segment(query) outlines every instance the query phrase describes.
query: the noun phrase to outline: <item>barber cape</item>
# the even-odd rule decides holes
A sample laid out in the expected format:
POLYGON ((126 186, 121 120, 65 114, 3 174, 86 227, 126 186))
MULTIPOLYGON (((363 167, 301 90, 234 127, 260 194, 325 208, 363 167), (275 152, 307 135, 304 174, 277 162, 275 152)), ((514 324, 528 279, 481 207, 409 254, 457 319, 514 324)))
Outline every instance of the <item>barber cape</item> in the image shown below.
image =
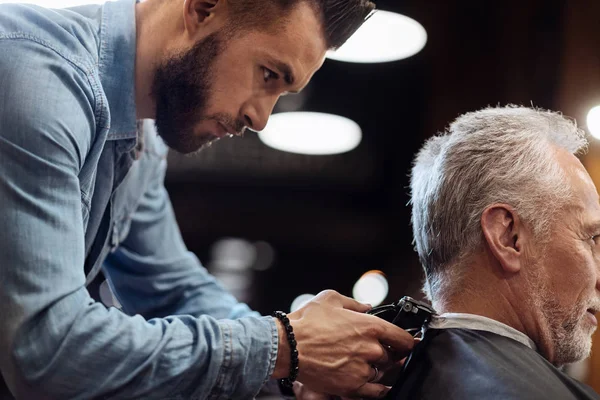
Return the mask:
POLYGON ((434 319, 425 333, 423 339, 414 349, 400 378, 385 399, 441 399, 445 400, 480 399, 508 400, 515 399, 539 400, 558 399, 600 399, 599 395, 588 386, 572 378, 554 366, 536 352, 534 343, 522 333, 501 323, 484 317, 467 314, 443 314, 441 317, 434 319))

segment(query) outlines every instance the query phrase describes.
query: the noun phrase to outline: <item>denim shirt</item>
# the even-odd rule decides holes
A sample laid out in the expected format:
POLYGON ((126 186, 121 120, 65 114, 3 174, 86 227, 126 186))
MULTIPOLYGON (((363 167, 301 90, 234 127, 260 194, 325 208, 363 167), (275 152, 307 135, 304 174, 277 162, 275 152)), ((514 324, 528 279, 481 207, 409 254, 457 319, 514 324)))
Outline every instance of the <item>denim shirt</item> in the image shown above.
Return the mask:
POLYGON ((166 147, 158 137, 152 121, 136 121, 134 86, 136 41, 134 0, 125 0, 62 10, 51 10, 29 5, 0 4, 0 373, 15 397, 30 399, 152 398, 167 399, 248 399, 254 397, 274 371, 279 337, 272 317, 261 317, 233 298, 207 272, 184 246, 163 181, 166 167, 166 147), (90 297, 86 285, 102 269, 123 309, 107 308, 90 297))

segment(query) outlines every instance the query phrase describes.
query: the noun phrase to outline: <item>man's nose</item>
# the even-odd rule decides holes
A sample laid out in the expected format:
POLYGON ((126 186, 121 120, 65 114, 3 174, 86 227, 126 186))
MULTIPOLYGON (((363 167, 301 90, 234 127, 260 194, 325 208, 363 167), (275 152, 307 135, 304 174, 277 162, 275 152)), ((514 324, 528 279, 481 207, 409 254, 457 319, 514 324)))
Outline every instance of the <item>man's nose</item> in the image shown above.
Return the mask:
POLYGON ((246 103, 241 110, 244 121, 247 127, 255 131, 262 131, 266 127, 267 123, 279 96, 266 96, 246 103))

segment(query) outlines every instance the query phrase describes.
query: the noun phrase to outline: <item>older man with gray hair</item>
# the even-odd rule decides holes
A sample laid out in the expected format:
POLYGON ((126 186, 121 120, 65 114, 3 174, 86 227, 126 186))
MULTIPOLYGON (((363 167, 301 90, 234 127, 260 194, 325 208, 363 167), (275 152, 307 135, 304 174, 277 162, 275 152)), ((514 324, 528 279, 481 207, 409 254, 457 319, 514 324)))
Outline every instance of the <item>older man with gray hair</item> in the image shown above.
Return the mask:
POLYGON ((414 350, 399 381, 387 397, 397 399, 580 399, 600 398, 593 390, 563 373, 559 367, 588 357, 591 349, 591 336, 598 324, 594 314, 600 310, 600 203, 594 183, 576 156, 588 146, 584 134, 573 122, 554 112, 511 106, 487 109, 462 115, 442 134, 429 139, 417 155, 411 177, 412 219, 416 248, 426 275, 425 291, 439 315, 432 320, 421 343, 414 350))

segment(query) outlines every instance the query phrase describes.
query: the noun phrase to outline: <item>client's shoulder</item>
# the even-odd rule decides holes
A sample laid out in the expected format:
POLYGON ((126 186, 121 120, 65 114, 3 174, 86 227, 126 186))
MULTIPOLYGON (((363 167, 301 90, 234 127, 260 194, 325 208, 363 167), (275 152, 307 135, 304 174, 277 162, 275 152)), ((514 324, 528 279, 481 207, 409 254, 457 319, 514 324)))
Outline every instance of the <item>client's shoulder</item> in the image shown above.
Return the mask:
POLYGON ((425 335, 424 339, 416 346, 407 362, 404 372, 390 393, 387 399, 547 399, 549 393, 555 393, 561 398, 595 398, 579 396, 581 387, 571 385, 572 380, 550 364, 531 348, 513 339, 485 331, 465 329, 429 329, 425 335))

